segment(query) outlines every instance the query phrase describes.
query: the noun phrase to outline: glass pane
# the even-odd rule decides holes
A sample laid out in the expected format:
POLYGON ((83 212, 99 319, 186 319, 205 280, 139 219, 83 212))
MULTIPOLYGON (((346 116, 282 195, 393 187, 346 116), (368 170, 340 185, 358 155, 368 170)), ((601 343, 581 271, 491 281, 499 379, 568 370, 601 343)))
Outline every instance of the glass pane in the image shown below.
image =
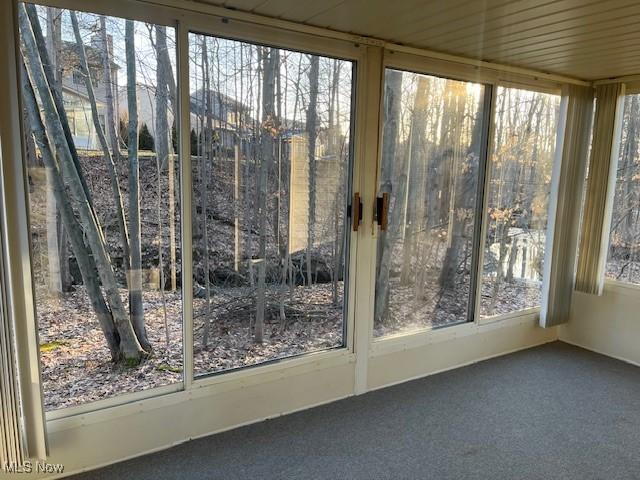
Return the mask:
POLYGON ((353 66, 351 62, 197 34, 190 34, 191 147, 193 171, 194 371, 196 375, 218 372, 344 345, 344 286, 349 230, 345 227, 350 169, 350 133, 353 66))
POLYGON ((374 333, 376 337, 418 329, 441 327, 468 321, 469 287, 472 270, 473 240, 477 205, 479 172, 483 133, 483 108, 485 87, 477 84, 388 69, 385 73, 384 118, 381 173, 379 191, 390 193, 389 230, 379 232, 374 333))
POLYGON ((43 377, 45 408, 50 410, 182 381, 182 310, 179 277, 180 266, 178 164, 174 118, 175 84, 175 29, 117 18, 19 3, 21 62, 25 67, 21 92, 24 110, 26 161, 28 169, 33 271, 43 377))
POLYGON ((609 250, 605 277, 631 283, 640 283, 640 155, 638 151, 640 131, 640 94, 625 96, 622 133, 619 155, 609 250))
POLYGON ((560 96, 512 88, 498 87, 497 91, 493 146, 489 170, 487 235, 485 243, 480 312, 483 317, 502 314, 539 306, 541 301, 541 288, 552 168, 556 144, 560 96))

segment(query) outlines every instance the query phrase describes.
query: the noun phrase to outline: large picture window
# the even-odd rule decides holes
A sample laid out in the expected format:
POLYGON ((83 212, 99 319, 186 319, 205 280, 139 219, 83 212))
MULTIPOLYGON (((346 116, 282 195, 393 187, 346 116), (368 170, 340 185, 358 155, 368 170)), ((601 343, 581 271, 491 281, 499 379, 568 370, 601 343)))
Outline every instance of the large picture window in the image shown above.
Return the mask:
POLYGON ((560 96, 514 88, 498 87, 495 105, 494 126, 494 136, 489 166, 487 222, 481 290, 480 316, 490 316, 509 313, 539 306, 541 301, 541 289, 546 237, 552 169, 556 145, 560 96))
POLYGON ((478 191, 483 165, 482 153, 488 127, 484 121, 485 87, 479 84, 390 69, 385 69, 382 155, 379 191, 388 194, 390 203, 388 228, 379 232, 377 267, 374 336, 378 337, 421 329, 447 326, 470 320, 470 287, 473 278, 474 234, 479 203, 478 191))
POLYGON ((189 33, 189 74, 193 217, 194 345, 194 372, 196 376, 240 368, 296 355, 344 346, 346 266, 348 262, 349 230, 346 226, 350 176, 352 87, 354 66, 353 62, 199 34, 189 33))
POLYGON ((22 3, 18 4, 21 85, 28 180, 32 259, 45 406, 48 411, 178 382, 182 380, 182 295, 180 289, 180 234, 176 113, 175 28, 111 17, 22 3))
POLYGON ((606 273, 607 278, 628 283, 640 284, 640 154, 639 150, 640 128, 640 93, 625 96, 621 137, 615 191, 606 273))

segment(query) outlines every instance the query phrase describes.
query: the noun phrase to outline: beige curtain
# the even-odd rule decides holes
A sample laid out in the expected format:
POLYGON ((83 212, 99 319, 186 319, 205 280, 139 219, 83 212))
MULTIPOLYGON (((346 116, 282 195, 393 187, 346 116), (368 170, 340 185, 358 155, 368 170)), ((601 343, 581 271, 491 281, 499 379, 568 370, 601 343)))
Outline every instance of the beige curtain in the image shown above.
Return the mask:
POLYGON ((548 327, 568 321, 576 264, 576 253, 578 241, 580 208, 582 198, 585 174, 588 157, 589 142, 593 112, 593 88, 574 85, 564 87, 558 131, 565 134, 559 135, 556 147, 556 157, 554 161, 549 207, 549 223, 547 231, 542 291, 542 300, 540 320, 541 326, 548 327))
POLYGON ((21 430, 19 396, 17 371, 15 361, 15 351, 13 347, 13 334, 7 309, 7 299, 5 293, 5 283, 4 278, 5 266, 3 261, 4 243, 0 235, 0 469, 22 465, 24 458, 24 452, 22 443, 21 430))
POLYGON ((621 130, 624 95, 624 84, 612 83, 596 87, 596 111, 594 123, 593 140, 581 234, 575 289, 582 292, 598 295, 602 294, 609 237, 610 226, 621 130))
POLYGON ((27 225, 25 180, 22 162, 22 133, 20 129, 20 110, 15 42, 17 37, 14 25, 16 2, 0 1, 0 99, 0 305, 0 463, 20 464, 25 458, 45 459, 47 454, 46 425, 41 392, 39 371, 37 325, 34 317, 29 259, 29 230, 27 225))

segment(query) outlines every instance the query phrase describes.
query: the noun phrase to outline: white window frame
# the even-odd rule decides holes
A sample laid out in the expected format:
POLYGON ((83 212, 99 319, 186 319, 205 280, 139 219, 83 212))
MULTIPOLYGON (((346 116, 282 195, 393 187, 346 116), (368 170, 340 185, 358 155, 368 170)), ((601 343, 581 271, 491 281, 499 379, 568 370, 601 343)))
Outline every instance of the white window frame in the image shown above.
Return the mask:
MULTIPOLYGON (((486 195, 491 172, 491 151, 495 128, 494 120, 496 91, 498 87, 516 88, 545 93, 560 95, 562 84, 559 78, 527 75, 517 69, 496 70, 480 61, 476 65, 451 61, 447 58, 435 58, 419 54, 410 48, 385 49, 382 67, 382 76, 387 68, 484 85, 489 90, 490 104, 484 113, 486 122, 483 143, 484 167, 483 178, 484 182, 481 188, 481 210, 475 211, 480 217, 480 223, 473 236, 479 235, 479 243, 474 240, 474 256, 476 260, 475 289, 473 296, 474 304, 470 306, 468 314, 472 315, 469 321, 437 329, 427 327, 373 339, 371 350, 373 355, 406 349, 408 345, 423 345, 439 341, 444 341, 477 331, 477 327, 484 325, 539 320, 540 307, 529 308, 507 313, 484 317, 480 316, 480 307, 484 253, 486 242, 488 195, 486 195)), ((382 158, 378 158, 376 171, 378 176, 382 158)), ((380 110, 383 105, 383 91, 380 95, 380 110)), ((373 235, 377 242, 377 225, 373 235)), ((381 146, 382 136, 380 132, 378 140, 381 146)), ((564 131, 558 131, 557 136, 563 135, 564 131)), ((372 295, 375 296, 375 286, 372 295)))
MULTIPOLYGON (((604 286, 604 290, 621 294, 628 294, 633 291, 636 295, 640 292, 640 282, 636 283, 619 280, 607 277, 605 271, 604 286)), ((624 97, 632 95, 640 95, 640 79, 636 76, 628 78, 629 82, 625 82, 625 88, 624 97)), ((611 226, 610 223, 607 227, 608 231, 607 236, 609 239, 609 243, 606 250, 605 267, 608 260, 610 244, 611 240, 610 235, 611 226)), ((614 140, 619 144, 622 140, 621 135, 614 140)), ((604 82, 594 82, 594 84, 612 83, 616 82, 602 81, 604 82)), ((620 135, 622 132, 623 126, 621 125, 620 135)), ((612 198, 615 196, 615 192, 612 192, 612 198)), ((620 105, 624 108, 624 102, 620 105)), ((614 184, 617 183, 617 175, 614 184)), ((623 115, 624 111, 619 114, 623 115)), ((612 206, 614 200, 612 199, 612 206)))
MULTIPOLYGON (((230 19, 225 17, 206 18, 201 15, 190 15, 180 22, 180 46, 188 49, 188 37, 190 33, 199 34, 324 56, 354 62, 354 76, 352 80, 351 143, 351 183, 348 190, 355 192, 361 191, 358 172, 363 158, 358 145, 359 127, 362 122, 361 107, 358 101, 358 88, 361 88, 363 75, 359 74, 363 66, 366 47, 340 40, 325 39, 319 49, 317 38, 298 32, 284 32, 268 27, 230 19)), ((193 377, 193 331, 192 298, 189 302, 190 314, 185 316, 185 329, 190 330, 190 369, 192 373, 192 383, 199 385, 216 385, 228 379, 240 378, 253 374, 250 370, 278 368, 281 363, 296 361, 302 363, 309 362, 317 362, 319 358, 341 357, 355 352, 354 340, 355 336, 357 308, 355 285, 359 281, 357 267, 358 241, 359 235, 350 231, 349 250, 348 280, 345 295, 347 302, 344 311, 344 346, 340 347, 271 360, 255 365, 193 377)), ((180 78, 187 86, 180 90, 181 100, 180 116, 182 122, 190 122, 188 104, 188 51, 178 56, 187 61, 185 66, 180 60, 180 78)), ((189 158, 190 128, 183 128, 181 132, 181 158, 189 158)), ((184 260, 183 275, 189 274, 189 283, 184 283, 187 279, 183 277, 183 292, 190 292, 192 279, 192 263, 184 260)), ((189 199, 183 198, 183 218, 191 219, 191 192, 188 192, 189 199)), ((189 238, 188 252, 191 257, 192 246, 189 238)), ((184 232, 191 232, 191 225, 187 228, 183 225, 184 232)), ((182 174, 191 176, 191 168, 182 174)), ((191 190, 191 182, 187 183, 191 190)), ((357 324, 365 324, 362 320, 357 324)), ((183 246, 183 252, 188 249, 183 246)))

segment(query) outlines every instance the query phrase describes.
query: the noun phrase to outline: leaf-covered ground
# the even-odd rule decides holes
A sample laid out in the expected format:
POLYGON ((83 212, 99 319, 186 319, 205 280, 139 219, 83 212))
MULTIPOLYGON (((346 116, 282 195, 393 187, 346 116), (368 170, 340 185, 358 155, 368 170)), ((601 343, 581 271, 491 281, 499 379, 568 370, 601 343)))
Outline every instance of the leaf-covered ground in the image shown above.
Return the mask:
MULTIPOLYGON (((55 299, 42 292, 38 297, 38 309, 43 386, 46 410, 50 410, 82 404, 122 394, 180 382, 183 370, 182 325, 182 300, 179 292, 165 294, 165 302, 159 292, 144 292, 145 319, 149 338, 154 348, 152 356, 137 367, 125 367, 111 363, 109 352, 84 290, 80 287, 76 291, 55 299), (166 344, 165 303, 169 340, 166 344)), ((215 292, 211 300, 209 341, 206 350, 201 342, 206 308, 204 299, 194 299, 194 371, 197 376, 256 364, 266 361, 339 346, 343 343, 342 309, 339 303, 334 306, 331 284, 295 288, 293 292, 284 291, 286 322, 279 321, 279 303, 282 296, 280 291, 268 291, 267 314, 263 343, 256 344, 253 337, 250 311, 253 307, 247 290, 231 289, 227 292, 215 292)), ((121 297, 126 300, 124 289, 121 297)))

